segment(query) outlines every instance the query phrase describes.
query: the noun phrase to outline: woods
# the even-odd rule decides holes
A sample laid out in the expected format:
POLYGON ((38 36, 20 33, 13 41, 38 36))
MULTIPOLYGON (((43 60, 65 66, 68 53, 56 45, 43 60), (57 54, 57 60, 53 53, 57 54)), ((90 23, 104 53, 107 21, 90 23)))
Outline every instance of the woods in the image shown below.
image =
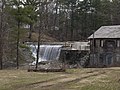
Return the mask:
MULTIPOLYGON (((4 68, 3 67, 3 64, 6 62, 10 63, 14 61, 16 64, 17 68, 19 68, 20 52, 19 53, 20 45, 22 45, 24 41, 29 42, 33 42, 32 38, 33 38, 32 34, 34 33, 37 38, 36 42, 43 38, 42 35, 47 35, 57 40, 58 41, 83 41, 87 40, 87 37, 101 26, 108 25, 119 25, 120 23, 120 10, 119 12, 120 6, 120 1, 118 0, 0 0, 0 69, 4 68)), ((38 45, 40 45, 40 42, 38 42, 38 45)), ((46 40, 48 39, 44 40, 42 41, 48 41, 46 40)))

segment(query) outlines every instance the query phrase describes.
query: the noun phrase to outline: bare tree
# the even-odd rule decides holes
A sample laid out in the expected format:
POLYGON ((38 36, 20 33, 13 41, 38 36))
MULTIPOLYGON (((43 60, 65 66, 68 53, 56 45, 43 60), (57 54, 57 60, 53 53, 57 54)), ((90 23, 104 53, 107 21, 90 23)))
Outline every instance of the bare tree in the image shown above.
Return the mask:
POLYGON ((38 24, 39 28, 39 31, 38 29, 39 34, 38 39, 38 44, 37 47, 38 45, 37 52, 37 56, 36 65, 35 69, 37 70, 38 68, 38 64, 39 58, 40 48, 41 36, 42 24, 42 11, 43 9, 42 2, 38 3, 40 4, 39 7, 39 21, 38 19, 39 23, 38 22, 39 26, 38 24))

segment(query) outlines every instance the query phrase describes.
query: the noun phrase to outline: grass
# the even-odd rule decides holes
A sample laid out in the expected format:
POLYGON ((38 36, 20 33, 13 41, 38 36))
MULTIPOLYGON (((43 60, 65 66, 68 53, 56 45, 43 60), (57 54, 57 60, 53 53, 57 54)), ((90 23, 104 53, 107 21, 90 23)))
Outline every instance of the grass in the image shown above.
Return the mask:
POLYGON ((104 69, 100 68, 90 68, 86 69, 70 69, 65 72, 57 73, 50 73, 32 72, 28 72, 25 70, 1 70, 0 73, 0 90, 120 90, 120 68, 108 68, 104 69))
MULTIPOLYGON (((40 73, 28 72, 24 70, 2 70, 4 71, 0 71, 0 90, 15 90, 20 87, 22 87, 29 84, 33 83, 47 80, 52 78, 53 74, 52 73, 46 74, 48 73, 40 73)), ((54 75, 54 78, 58 76, 56 75, 54 75)))

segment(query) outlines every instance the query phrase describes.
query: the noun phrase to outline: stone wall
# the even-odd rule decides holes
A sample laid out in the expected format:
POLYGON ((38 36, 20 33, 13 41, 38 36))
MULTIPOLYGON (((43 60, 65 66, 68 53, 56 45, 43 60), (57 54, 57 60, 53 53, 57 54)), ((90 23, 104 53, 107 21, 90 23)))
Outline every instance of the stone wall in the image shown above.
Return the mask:
POLYGON ((89 58, 87 58, 86 59, 86 55, 89 57, 89 51, 85 51, 75 50, 62 50, 61 53, 60 57, 60 61, 64 62, 66 65, 71 66, 71 68, 76 67, 76 68, 79 67, 83 67, 87 66, 86 63, 87 61, 85 60, 89 58))

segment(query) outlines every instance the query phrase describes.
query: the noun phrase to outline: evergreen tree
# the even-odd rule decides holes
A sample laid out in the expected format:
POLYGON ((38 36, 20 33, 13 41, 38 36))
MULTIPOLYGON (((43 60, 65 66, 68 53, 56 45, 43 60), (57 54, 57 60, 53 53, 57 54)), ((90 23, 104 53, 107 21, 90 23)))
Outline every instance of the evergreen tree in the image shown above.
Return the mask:
POLYGON ((17 45, 16 56, 16 61, 17 69, 19 69, 19 51, 20 37, 20 32, 21 26, 24 20, 25 16, 23 13, 24 12, 21 2, 18 0, 11 0, 9 4, 10 5, 9 9, 10 7, 10 14, 12 15, 15 20, 17 24, 16 23, 17 36, 16 47, 17 45))
POLYGON ((24 12, 25 18, 24 19, 24 23, 28 24, 30 26, 29 39, 31 42, 31 36, 33 29, 33 25, 37 22, 38 18, 38 9, 40 1, 38 0, 25 0, 27 1, 22 1, 22 4, 24 8, 24 12))

